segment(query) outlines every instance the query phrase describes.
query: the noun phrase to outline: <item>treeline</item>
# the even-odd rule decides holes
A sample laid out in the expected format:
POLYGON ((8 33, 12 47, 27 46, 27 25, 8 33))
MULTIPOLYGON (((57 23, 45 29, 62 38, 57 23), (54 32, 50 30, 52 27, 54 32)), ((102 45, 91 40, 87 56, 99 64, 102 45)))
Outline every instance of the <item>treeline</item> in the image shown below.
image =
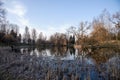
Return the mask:
POLYGON ((111 15, 107 10, 104 10, 98 17, 94 18, 92 22, 91 23, 85 22, 80 22, 80 25, 76 27, 73 26, 68 29, 67 28, 67 32, 72 34, 76 36, 76 44, 83 44, 81 43, 88 44, 94 44, 106 42, 112 41, 116 41, 120 40, 120 12, 117 12, 111 15))
POLYGON ((0 0, 0 43, 6 43, 8 45, 11 43, 20 43, 21 41, 21 34, 19 34, 19 29, 18 25, 9 23, 9 21, 7 21, 6 15, 6 11, 4 7, 4 3, 0 0))
POLYGON ((59 33, 57 32, 50 36, 49 39, 41 32, 37 32, 35 28, 33 28, 30 32, 29 27, 26 26, 25 29, 24 33, 22 36, 19 32, 19 27, 18 25, 9 23, 9 21, 7 21, 6 15, 6 11, 3 5, 5 4, 0 0, 0 43, 3 43, 9 45, 14 44, 18 44, 35 45, 54 45, 63 46, 77 44, 95 44, 107 41, 118 40, 120 40, 120 12, 117 12, 111 15, 107 10, 104 10, 98 17, 94 18, 92 22, 80 22, 79 26, 72 26, 67 29, 65 33, 59 33), (38 33, 40 34, 37 34, 38 33))

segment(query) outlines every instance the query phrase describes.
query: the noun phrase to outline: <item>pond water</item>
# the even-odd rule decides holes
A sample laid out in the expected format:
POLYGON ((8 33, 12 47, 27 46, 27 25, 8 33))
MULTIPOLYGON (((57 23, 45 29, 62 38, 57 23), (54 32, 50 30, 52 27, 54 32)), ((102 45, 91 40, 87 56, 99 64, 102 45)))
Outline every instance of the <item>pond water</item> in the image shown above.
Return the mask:
POLYGON ((66 60, 74 60, 87 55, 88 54, 90 54, 88 52, 80 51, 77 49, 72 48, 60 47, 53 47, 48 49, 36 48, 22 48, 21 51, 22 54, 26 54, 29 53, 29 55, 39 57, 46 57, 50 59, 54 59, 57 60, 55 59, 66 60))
POLYGON ((101 58, 100 60, 104 59, 105 58, 109 58, 109 59, 115 56, 119 56, 120 52, 120 50, 118 49, 109 49, 105 48, 101 49, 98 49, 91 52, 88 50, 84 50, 72 48, 60 47, 54 47, 50 48, 21 48, 20 52, 23 54, 27 54, 32 56, 41 57, 47 57, 49 59, 59 60, 57 59, 62 60, 74 60, 82 58, 90 59, 97 58, 101 58))
MULTIPOLYGON (((76 49, 72 48, 60 47, 42 48, 38 47, 40 48, 23 48, 20 50, 22 54, 28 55, 30 56, 34 56, 39 59, 40 57, 41 59, 46 61, 46 64, 48 64, 50 68, 54 70, 56 65, 57 66, 60 64, 56 64, 60 61, 62 61, 61 64, 61 71, 63 71, 63 74, 67 76, 74 75, 78 75, 80 80, 116 80, 120 79, 120 50, 118 49, 111 48, 111 49, 104 48, 102 49, 97 49, 93 51, 87 50, 76 49), (68 73, 64 72, 64 68, 65 70, 67 68, 68 73), (65 67, 66 65, 66 68, 65 67)), ((69 79, 69 77, 68 76, 67 80, 71 80, 73 79, 69 79)), ((61 80, 63 80, 62 79, 58 79, 61 80)), ((61 77, 63 78, 63 76, 61 77)))

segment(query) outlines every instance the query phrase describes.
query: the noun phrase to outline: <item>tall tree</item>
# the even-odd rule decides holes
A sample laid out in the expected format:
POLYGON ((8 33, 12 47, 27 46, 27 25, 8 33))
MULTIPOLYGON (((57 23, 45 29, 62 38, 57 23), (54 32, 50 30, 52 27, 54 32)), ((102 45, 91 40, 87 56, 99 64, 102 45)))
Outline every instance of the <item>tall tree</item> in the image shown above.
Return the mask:
POLYGON ((102 42, 107 40, 108 38, 108 31, 105 27, 104 23, 98 20, 94 20, 92 24, 93 28, 93 30, 91 34, 92 38, 99 42, 102 42))
POLYGON ((107 35, 107 37, 108 35, 107 40, 111 40, 111 35, 110 34, 112 31, 112 27, 113 29, 112 24, 109 19, 110 19, 111 15, 105 8, 99 16, 98 16, 97 20, 104 25, 105 29, 108 31, 107 35))
POLYGON ((67 38, 65 34, 61 33, 56 33, 50 36, 50 42, 55 45, 67 45, 67 38))
POLYGON ((34 45, 37 37, 37 34, 36 29, 32 29, 32 37, 33 43, 34 45))
POLYGON ((40 32, 38 37, 37 42, 38 45, 45 44, 46 43, 46 39, 47 37, 42 34, 44 33, 40 32))
POLYGON ((0 31, 5 32, 6 32, 6 11, 3 5, 4 5, 3 1, 1 0, 0 1, 0 31))
POLYGON ((29 43, 30 36, 29 29, 26 25, 25 30, 23 41, 24 40, 23 42, 28 43, 29 43))
POLYGON ((120 30, 120 11, 118 12, 117 12, 114 14, 112 16, 109 20, 113 23, 115 27, 113 28, 116 30, 114 30, 116 34, 116 40, 118 40, 118 38, 120 35, 119 36, 120 30))
POLYGON ((12 35, 16 40, 17 36, 17 32, 16 34, 14 30, 11 30, 10 35, 12 35))
POLYGON ((17 35, 19 32, 19 26, 16 24, 11 24, 13 23, 9 24, 10 29, 13 30, 14 30, 14 31, 17 35))
POLYGON ((3 7, 4 4, 2 0, 0 0, 0 42, 1 42, 3 37, 5 36, 6 32, 6 26, 5 21, 6 23, 6 17, 5 19, 6 15, 6 12, 4 6, 3 7))
POLYGON ((78 40, 79 41, 83 39, 87 32, 90 28, 90 24, 89 24, 86 22, 80 22, 80 23, 79 27, 77 27, 71 26, 71 27, 67 29, 67 33, 70 35, 74 35, 77 41, 78 40))
POLYGON ((21 34, 19 34, 18 39, 18 43, 21 43, 21 36, 22 38, 21 34))

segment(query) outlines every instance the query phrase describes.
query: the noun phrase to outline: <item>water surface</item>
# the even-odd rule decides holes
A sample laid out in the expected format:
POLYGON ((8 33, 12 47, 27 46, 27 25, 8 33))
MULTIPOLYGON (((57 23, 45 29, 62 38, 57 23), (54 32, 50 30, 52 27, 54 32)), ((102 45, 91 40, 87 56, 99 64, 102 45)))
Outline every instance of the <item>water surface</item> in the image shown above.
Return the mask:
POLYGON ((106 48, 98 49, 91 52, 88 50, 84 50, 84 51, 80 49, 69 48, 63 47, 54 47, 50 48, 23 48, 21 49, 21 53, 27 55, 34 56, 39 59, 41 60, 41 59, 47 63, 50 69, 51 68, 53 70, 60 65, 62 66, 60 67, 63 75, 66 75, 69 79, 71 75, 75 75, 74 76, 78 75, 81 80, 85 80, 89 78, 89 79, 94 80, 109 80, 120 79, 120 50, 118 49, 113 49, 115 48, 110 49, 106 48), (64 69, 68 70, 65 73, 64 69), (61 64, 58 63, 60 60, 61 64))

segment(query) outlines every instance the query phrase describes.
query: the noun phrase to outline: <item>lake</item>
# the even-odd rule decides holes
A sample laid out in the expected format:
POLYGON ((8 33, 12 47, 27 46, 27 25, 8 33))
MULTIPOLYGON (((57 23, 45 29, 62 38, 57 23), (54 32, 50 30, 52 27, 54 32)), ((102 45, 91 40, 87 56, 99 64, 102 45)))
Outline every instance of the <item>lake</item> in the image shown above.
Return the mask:
MULTIPOLYGON (((29 55, 29 56, 37 58, 37 60, 38 64, 42 64, 40 63, 45 62, 41 65, 45 66, 45 65, 49 66, 46 68, 47 70, 46 76, 49 72, 49 68, 52 74, 53 73, 55 76, 54 77, 57 77, 58 79, 59 80, 63 80, 64 77, 65 79, 66 80, 73 80, 70 78, 78 76, 78 79, 72 79, 75 80, 109 80, 116 80, 120 79, 120 51, 119 49, 111 48, 105 48, 97 49, 92 51, 88 49, 83 50, 79 49, 70 48, 64 47, 59 47, 43 48, 40 47, 36 48, 23 48, 20 50, 21 54, 25 55, 29 55), (59 71, 60 74, 54 74, 54 72, 56 72, 59 71), (60 68, 60 70, 58 70, 56 69, 60 68)), ((50 78, 52 80, 53 78, 53 74, 50 78)))

